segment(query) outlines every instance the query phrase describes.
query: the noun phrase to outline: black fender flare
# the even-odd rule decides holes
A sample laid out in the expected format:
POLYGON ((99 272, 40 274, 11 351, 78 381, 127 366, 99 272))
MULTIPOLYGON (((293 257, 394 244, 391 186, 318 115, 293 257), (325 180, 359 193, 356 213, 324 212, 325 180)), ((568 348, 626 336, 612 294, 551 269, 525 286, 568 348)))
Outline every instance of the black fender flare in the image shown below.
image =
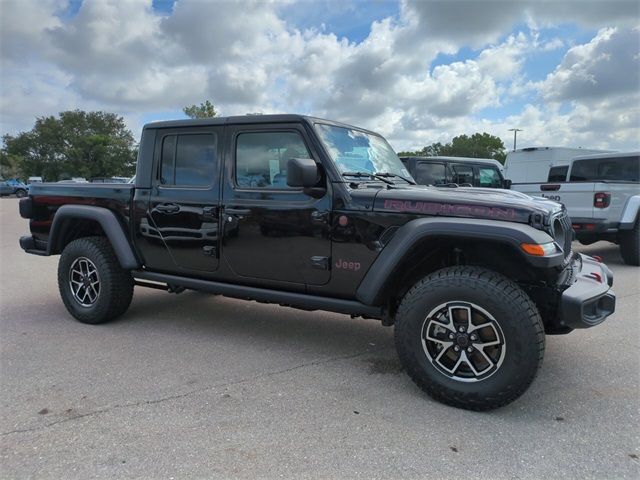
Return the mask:
POLYGON ((52 255, 61 253, 61 249, 60 242, 62 237, 65 221, 72 218, 91 220, 98 222, 105 233, 117 257, 122 268, 129 270, 138 269, 139 263, 133 250, 127 238, 126 233, 122 225, 114 213, 107 208, 101 207, 82 205, 63 205, 55 213, 50 231, 47 247, 47 254, 52 255))
POLYGON ((550 256, 538 257, 526 254, 519 246, 523 243, 543 244, 554 241, 550 235, 525 224, 514 223, 485 219, 457 218, 443 218, 432 217, 416 219, 408 222, 399 229, 377 257, 358 287, 356 294, 357 300, 366 305, 380 305, 383 301, 385 291, 388 287, 388 281, 403 258, 420 242, 427 238, 444 238, 491 241, 514 247, 528 263, 537 268, 549 268, 562 264, 565 255, 560 251, 550 256))

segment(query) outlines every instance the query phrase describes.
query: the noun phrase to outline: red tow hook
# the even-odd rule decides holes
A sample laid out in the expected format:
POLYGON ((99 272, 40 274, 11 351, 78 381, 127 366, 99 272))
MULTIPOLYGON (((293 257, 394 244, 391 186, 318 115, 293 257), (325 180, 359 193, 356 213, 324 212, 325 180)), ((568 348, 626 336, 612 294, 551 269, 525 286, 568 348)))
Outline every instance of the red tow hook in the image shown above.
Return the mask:
POLYGON ((593 272, 591 272, 588 276, 596 280, 600 283, 602 283, 602 278, 600 274, 593 272))
POLYGON ((602 263, 602 257, 597 255, 592 255, 592 259, 593 258, 600 263, 602 263))

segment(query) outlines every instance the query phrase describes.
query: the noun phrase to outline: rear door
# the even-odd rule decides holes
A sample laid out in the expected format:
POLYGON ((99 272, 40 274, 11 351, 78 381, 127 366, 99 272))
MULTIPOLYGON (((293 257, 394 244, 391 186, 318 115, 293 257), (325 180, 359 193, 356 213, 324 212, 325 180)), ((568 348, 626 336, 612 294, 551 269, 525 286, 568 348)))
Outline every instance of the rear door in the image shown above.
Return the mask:
POLYGON ((150 247, 145 250, 153 253, 147 256, 147 266, 152 269, 187 273, 191 271, 213 272, 219 267, 219 237, 220 203, 219 174, 221 165, 223 138, 223 126, 158 129, 154 152, 154 172, 150 192, 147 215, 140 227, 141 234, 150 247))

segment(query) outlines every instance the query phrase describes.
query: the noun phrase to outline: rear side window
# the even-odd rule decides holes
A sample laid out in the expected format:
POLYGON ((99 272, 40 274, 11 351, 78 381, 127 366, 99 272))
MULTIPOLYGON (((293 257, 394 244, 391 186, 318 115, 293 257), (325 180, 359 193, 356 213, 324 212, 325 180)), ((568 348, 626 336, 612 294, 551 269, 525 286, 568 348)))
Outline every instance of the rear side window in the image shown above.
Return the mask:
POLYGON ((640 156, 627 156, 587 159, 574 161, 571 171, 570 177, 570 181, 574 182, 583 181, 621 181, 640 182, 640 156))
POLYGON ((481 187, 498 188, 502 187, 502 180, 499 172, 496 168, 492 167, 478 167, 479 185, 481 187))
POLYGON ((161 184, 165 185, 188 186, 194 186, 199 187, 212 185, 217 161, 217 137, 213 134, 183 134, 179 135, 169 135, 164 137, 162 145, 161 158, 161 184))
POLYGON ((236 164, 235 173, 237 185, 242 188, 269 189, 289 189, 287 182, 287 165, 289 160, 293 158, 311 158, 301 135, 297 132, 256 132, 238 134, 236 145, 236 164))
POLYGON ((547 181, 550 182, 565 182, 567 175, 569 167, 567 166, 558 166, 550 168, 547 181))
POLYGON ((420 162, 416 169, 416 180, 418 184, 427 185, 438 185, 446 183, 446 169, 444 164, 440 163, 436 163, 420 162))
POLYGON ((451 169, 453 174, 452 177, 452 182, 459 185, 464 184, 468 184, 473 185, 473 181, 474 177, 473 172, 473 167, 468 165, 456 164, 452 164, 451 169))

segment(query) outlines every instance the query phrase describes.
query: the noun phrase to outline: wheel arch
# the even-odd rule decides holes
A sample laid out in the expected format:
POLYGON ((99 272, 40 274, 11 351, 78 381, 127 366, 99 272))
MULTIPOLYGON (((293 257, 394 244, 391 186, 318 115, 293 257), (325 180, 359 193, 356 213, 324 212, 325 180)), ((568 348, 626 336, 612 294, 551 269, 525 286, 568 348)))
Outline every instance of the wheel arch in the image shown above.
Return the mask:
POLYGON ((629 230, 633 229, 640 216, 640 195, 632 195, 627 201, 624 207, 623 213, 620 221, 619 228, 621 230, 629 230))
POLYGON ((122 268, 130 270, 139 268, 139 263, 127 237, 124 227, 113 212, 103 207, 80 205, 63 205, 57 210, 52 223, 47 248, 47 254, 52 255, 59 254, 69 242, 78 238, 95 235, 104 236, 108 239, 122 268))
POLYGON ((524 254, 519 245, 523 243, 545 243, 554 241, 549 235, 528 225, 497 221, 459 218, 424 218, 411 221, 400 228, 382 251, 361 282, 356 293, 356 298, 364 304, 377 306, 386 304, 392 299, 402 295, 403 291, 424 276, 438 269, 461 264, 481 266, 491 269, 512 278, 520 276, 536 276, 541 270, 562 264, 564 254, 560 253, 545 257, 535 257, 524 254))

